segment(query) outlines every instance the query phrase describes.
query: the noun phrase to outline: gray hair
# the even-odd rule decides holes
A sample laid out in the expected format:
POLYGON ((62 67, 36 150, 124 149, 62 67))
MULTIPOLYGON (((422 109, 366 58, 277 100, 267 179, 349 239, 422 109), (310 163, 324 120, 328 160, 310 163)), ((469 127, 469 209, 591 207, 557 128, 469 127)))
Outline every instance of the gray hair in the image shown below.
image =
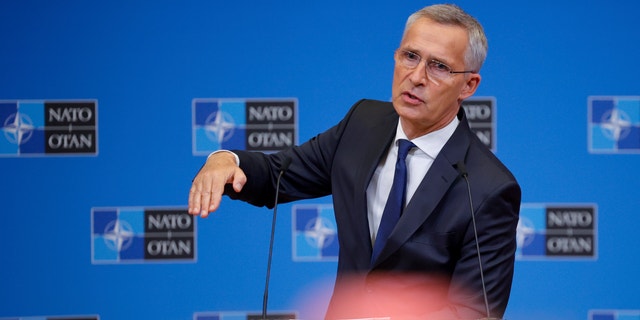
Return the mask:
POLYGON ((403 36, 414 22, 421 18, 427 18, 437 23, 447 25, 451 25, 463 27, 467 31, 469 40, 464 58, 466 67, 476 72, 480 70, 486 58, 488 47, 488 43, 483 28, 475 18, 465 12, 458 6, 451 4, 439 4, 426 7, 412 14, 407 20, 403 36))

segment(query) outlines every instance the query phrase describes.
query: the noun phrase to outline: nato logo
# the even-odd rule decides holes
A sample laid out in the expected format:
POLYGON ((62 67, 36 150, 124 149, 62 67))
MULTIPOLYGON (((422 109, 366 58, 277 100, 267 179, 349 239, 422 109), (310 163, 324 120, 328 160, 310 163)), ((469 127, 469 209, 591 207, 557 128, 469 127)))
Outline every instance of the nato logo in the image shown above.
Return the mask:
POLYGON ((37 101, 21 100, 19 101, 0 101, 0 126, 2 133, 0 137, 0 157, 56 155, 93 155, 97 153, 97 101, 37 101))
POLYGON ((463 101, 462 103, 470 128, 487 147, 494 152, 496 151, 496 101, 495 97, 474 97, 463 101))
POLYGON ((589 110, 588 115, 589 153, 640 153, 640 97, 636 97, 618 96, 619 97, 588 97, 588 106, 589 110))
POLYGON ((596 206, 589 204, 522 204, 520 211, 520 218, 517 229, 517 243, 516 258, 520 260, 533 259, 553 259, 557 258, 578 259, 595 259, 597 251, 596 206))
POLYGON ((213 151, 224 149, 234 149, 265 152, 267 153, 279 151, 296 145, 298 137, 297 130, 297 99, 285 98, 281 99, 194 99, 192 103, 193 113, 192 129, 193 137, 193 155, 207 155, 213 151))
POLYGON ((194 314, 193 320, 255 320, 266 319, 271 320, 294 319, 299 318, 295 312, 289 312, 269 313, 264 319, 261 313, 239 312, 199 312, 194 314))
POLYGON ((91 213, 92 221, 92 264, 106 264, 178 261, 195 261, 196 245, 196 219, 184 209, 166 208, 146 208, 125 207, 121 208, 93 208, 91 213))
POLYGON ((589 310, 589 320, 640 320, 640 310, 589 310))
POLYGON ((338 259, 339 247, 336 225, 333 206, 329 204, 321 204, 317 205, 294 205, 292 208, 292 225, 293 261, 334 261, 338 259))

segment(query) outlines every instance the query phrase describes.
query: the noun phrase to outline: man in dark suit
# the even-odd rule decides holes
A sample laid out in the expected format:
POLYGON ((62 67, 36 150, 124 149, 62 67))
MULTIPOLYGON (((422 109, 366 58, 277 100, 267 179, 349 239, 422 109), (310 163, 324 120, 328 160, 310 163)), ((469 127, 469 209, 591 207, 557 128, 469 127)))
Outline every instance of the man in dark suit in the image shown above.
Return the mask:
POLYGON ((326 317, 330 319, 376 317, 389 317, 403 319, 474 319, 490 315, 500 317, 505 311, 510 293, 513 274, 517 224, 521 197, 520 187, 510 172, 478 139, 469 128, 461 103, 475 92, 481 79, 478 72, 486 57, 487 44, 482 27, 475 19, 454 5, 437 5, 427 7, 413 14, 408 20, 402 40, 396 53, 391 102, 364 100, 357 102, 338 124, 301 145, 278 153, 268 155, 237 150, 212 153, 193 181, 189 199, 189 213, 205 216, 218 208, 223 194, 255 205, 273 207, 276 182, 282 164, 290 158, 291 164, 281 180, 280 201, 290 201, 332 195, 340 245, 337 276, 333 294, 326 317), (384 235, 381 229, 389 227, 385 207, 393 179, 400 140, 409 140, 413 143, 406 159, 406 183, 400 215, 384 235), (484 274, 480 272, 475 236, 476 227, 484 274), (484 286, 487 293, 487 306, 483 294, 484 286), (387 240, 378 245, 378 238, 387 240), (475 213, 475 227, 471 212, 475 213))

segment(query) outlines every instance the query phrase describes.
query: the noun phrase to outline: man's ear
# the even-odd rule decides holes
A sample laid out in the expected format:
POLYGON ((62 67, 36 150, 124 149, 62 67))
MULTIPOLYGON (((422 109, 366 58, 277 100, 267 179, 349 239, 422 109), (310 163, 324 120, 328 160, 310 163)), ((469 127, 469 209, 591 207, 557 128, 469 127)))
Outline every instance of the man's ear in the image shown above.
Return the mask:
POLYGON ((481 78, 480 74, 476 73, 472 73, 468 78, 465 83, 461 91, 459 99, 461 101, 466 99, 474 94, 478 87, 480 82, 481 82, 481 78))

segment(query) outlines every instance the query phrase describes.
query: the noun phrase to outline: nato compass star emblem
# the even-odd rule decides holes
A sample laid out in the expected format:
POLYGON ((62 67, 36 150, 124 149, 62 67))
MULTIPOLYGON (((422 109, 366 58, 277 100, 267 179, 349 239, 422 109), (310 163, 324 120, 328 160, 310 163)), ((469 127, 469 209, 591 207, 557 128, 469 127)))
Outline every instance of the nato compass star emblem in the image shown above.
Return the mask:
POLYGON ((5 121, 3 128, 4 134, 8 141, 14 144, 20 145, 28 141, 31 137, 33 133, 34 128, 32 120, 26 115, 18 112, 9 116, 5 121))
POLYGON ((320 216, 315 219, 310 220, 307 225, 304 234, 306 239, 309 244, 317 248, 326 248, 334 241, 336 232, 331 222, 325 218, 320 216))
POLYGON ((517 227, 517 234, 516 238, 518 247, 522 248, 527 246, 532 243, 535 235, 535 228, 533 224, 530 220, 525 217, 520 217, 517 227))
POLYGON ((330 261, 337 260, 339 253, 339 239, 336 226, 335 215, 332 205, 324 204, 315 204, 313 205, 294 205, 292 211, 292 224, 293 248, 292 252, 294 261, 330 261))
POLYGON ((118 252, 125 250, 132 244, 134 235, 133 229, 130 224, 125 221, 115 220, 106 225, 104 233, 104 242, 109 248, 118 252))
POLYGON ((208 116, 205 122, 205 131, 208 138, 212 141, 216 141, 220 143, 227 141, 232 137, 234 132, 235 124, 234 120, 231 115, 222 111, 218 111, 213 113, 208 116))
POLYGON ((602 115, 602 133, 607 137, 612 140, 617 141, 624 138, 628 135, 631 130, 631 118, 624 111, 617 109, 613 109, 609 111, 602 115))

